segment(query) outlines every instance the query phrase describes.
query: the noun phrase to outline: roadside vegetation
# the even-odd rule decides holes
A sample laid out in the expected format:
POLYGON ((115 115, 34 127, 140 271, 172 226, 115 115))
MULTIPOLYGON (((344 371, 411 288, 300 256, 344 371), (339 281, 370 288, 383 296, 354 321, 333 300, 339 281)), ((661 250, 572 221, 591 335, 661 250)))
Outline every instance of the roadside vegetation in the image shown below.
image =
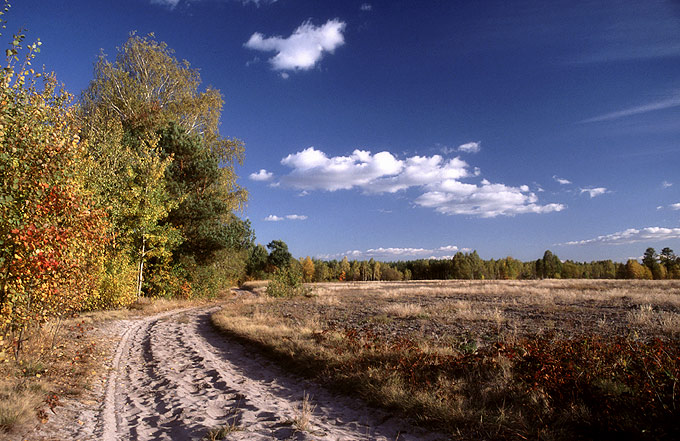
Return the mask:
POLYGON ((480 281, 378 282, 312 285, 313 297, 276 298, 265 296, 243 296, 212 317, 214 325, 229 335, 256 346, 295 372, 318 380, 346 393, 357 394, 370 403, 409 415, 424 425, 448 431, 454 439, 568 439, 579 438, 674 439, 680 431, 680 398, 678 394, 680 375, 680 283, 673 281, 480 281))
POLYGON ((243 278, 254 236, 249 223, 236 215, 247 200, 247 192, 236 184, 235 165, 243 159, 243 142, 223 137, 217 132, 223 101, 218 89, 202 88, 198 71, 174 57, 172 50, 152 36, 131 35, 111 61, 101 54, 95 65, 93 80, 77 100, 63 89, 54 73, 38 70, 33 65, 42 47, 39 40, 29 43, 23 29, 7 38, 5 17, 11 5, 5 0, 0 7, 0 28, 5 57, 0 74, 0 373, 0 432, 10 432, 25 421, 46 420, 61 396, 71 396, 88 377, 87 362, 98 350, 85 344, 87 325, 79 319, 86 311, 153 309, 148 299, 166 299, 156 304, 171 305, 178 300, 213 298, 224 288, 243 278))

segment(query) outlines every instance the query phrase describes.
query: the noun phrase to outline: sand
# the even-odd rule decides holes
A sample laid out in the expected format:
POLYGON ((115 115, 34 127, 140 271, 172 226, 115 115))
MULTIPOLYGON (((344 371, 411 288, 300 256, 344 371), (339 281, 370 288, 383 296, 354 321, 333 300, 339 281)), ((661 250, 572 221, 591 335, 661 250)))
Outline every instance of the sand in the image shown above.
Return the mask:
POLYGON ((361 401, 334 394, 316 384, 286 372, 252 350, 217 333, 210 324, 210 315, 219 310, 220 305, 164 313, 135 320, 119 320, 105 324, 99 330, 102 341, 111 341, 111 358, 108 362, 108 375, 92 387, 91 392, 77 400, 70 400, 60 407, 49 423, 21 438, 51 440, 201 440, 213 429, 229 427, 225 440, 379 440, 390 441, 439 440, 447 438, 415 428, 406 421, 381 410, 369 408, 361 401), (305 395, 312 411, 302 411, 305 395))

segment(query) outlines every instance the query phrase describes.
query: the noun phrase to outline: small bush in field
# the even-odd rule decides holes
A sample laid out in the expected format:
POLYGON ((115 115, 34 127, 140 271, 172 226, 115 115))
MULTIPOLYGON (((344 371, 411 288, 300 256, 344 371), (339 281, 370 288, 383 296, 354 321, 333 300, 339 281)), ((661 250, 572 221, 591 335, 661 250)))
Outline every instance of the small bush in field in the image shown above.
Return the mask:
POLYGON ((308 294, 308 289, 303 286, 303 277, 300 271, 292 267, 290 268, 283 268, 277 269, 272 278, 268 283, 266 291, 267 295, 274 297, 293 297, 308 294))

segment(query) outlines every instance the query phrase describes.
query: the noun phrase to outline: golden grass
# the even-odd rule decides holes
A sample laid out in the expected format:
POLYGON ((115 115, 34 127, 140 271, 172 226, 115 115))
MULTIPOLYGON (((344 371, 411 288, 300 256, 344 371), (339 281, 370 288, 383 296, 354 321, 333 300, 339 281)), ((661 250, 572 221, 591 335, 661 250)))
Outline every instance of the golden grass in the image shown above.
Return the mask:
POLYGON ((38 382, 3 380, 0 384, 0 431, 5 433, 18 430, 35 422, 36 414, 36 409, 43 405, 44 395, 43 386, 38 382))
POLYGON ((392 303, 382 308, 385 313, 389 315, 394 316, 401 318, 426 318, 430 315, 425 312, 424 308, 418 304, 410 303, 392 303))
MULTIPOLYGON (((680 334, 680 281, 619 281, 547 280, 543 281, 438 281, 325 283, 313 285, 315 298, 277 299, 244 295, 211 317, 215 326, 230 335, 252 344, 300 374, 331 382, 332 387, 359 395, 371 403, 391 409, 399 409, 427 424, 441 424, 451 430, 454 438, 480 437, 485 438, 560 437, 560 422, 556 428, 544 427, 534 432, 528 430, 537 419, 554 416, 553 401, 540 389, 519 393, 515 361, 492 349, 497 341, 512 346, 528 336, 566 341, 571 337, 620 336, 632 331, 636 336, 674 338, 680 334), (391 368, 410 361, 395 361, 411 353, 417 363, 421 354, 434 360, 472 356, 483 350, 492 354, 482 365, 467 365, 461 375, 430 377, 427 384, 416 387, 391 368)), ((577 403, 560 414, 564 421, 588 420, 590 410, 577 403)), ((601 389, 621 387, 602 383, 601 389)))

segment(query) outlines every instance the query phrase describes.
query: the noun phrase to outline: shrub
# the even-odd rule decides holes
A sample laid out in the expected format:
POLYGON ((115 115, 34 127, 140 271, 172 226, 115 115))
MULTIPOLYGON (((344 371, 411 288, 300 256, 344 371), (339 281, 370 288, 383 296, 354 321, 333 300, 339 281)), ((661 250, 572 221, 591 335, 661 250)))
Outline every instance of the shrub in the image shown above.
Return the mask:
POLYGON ((268 283, 266 291, 267 295, 274 297, 293 297, 306 294, 310 291, 303 286, 303 277, 301 272, 295 267, 277 269, 272 278, 268 283))

